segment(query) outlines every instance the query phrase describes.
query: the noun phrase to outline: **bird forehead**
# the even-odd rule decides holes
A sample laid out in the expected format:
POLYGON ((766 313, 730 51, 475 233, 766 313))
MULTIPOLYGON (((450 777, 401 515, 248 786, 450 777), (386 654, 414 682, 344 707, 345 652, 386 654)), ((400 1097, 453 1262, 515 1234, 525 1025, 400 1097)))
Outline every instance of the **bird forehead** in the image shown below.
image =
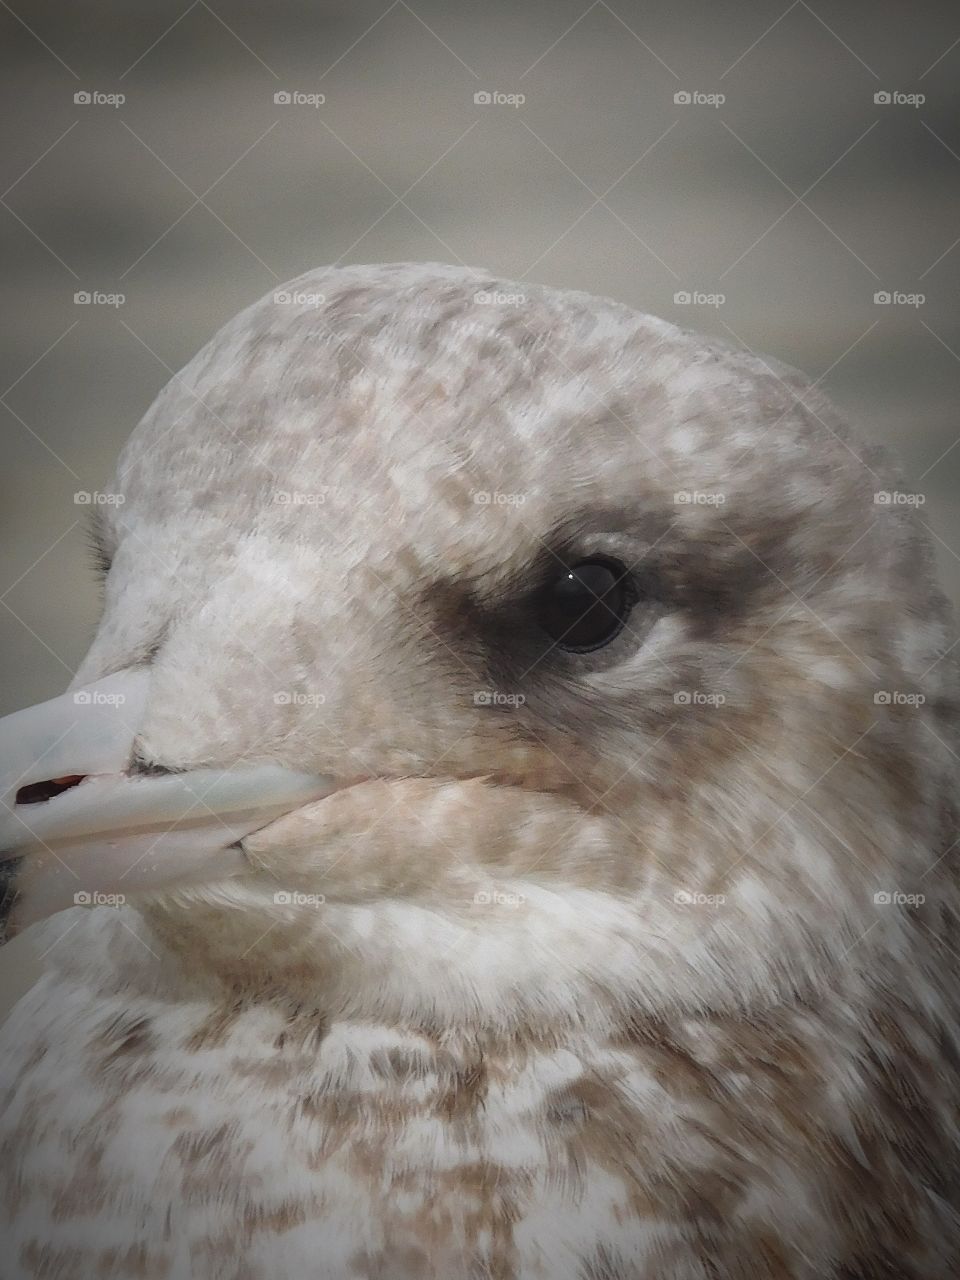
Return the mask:
POLYGON ((541 473, 563 478, 566 461, 581 480, 602 470, 606 459, 618 470, 661 452, 689 456, 722 439, 708 428, 729 410, 731 389, 743 410, 747 380, 721 360, 704 361, 700 343, 670 326, 600 299, 529 287, 521 305, 488 300, 514 297, 474 274, 427 268, 397 272, 369 268, 343 272, 319 272, 264 300, 228 324, 164 390, 134 434, 119 465, 124 490, 179 488, 202 507, 229 485, 232 496, 303 493, 303 499, 333 485, 345 491, 385 483, 407 488, 418 471, 456 473, 481 493, 493 482, 515 493, 541 473))
POLYGON ((849 461, 825 430, 812 433, 790 388, 778 372, 606 300, 526 286, 519 298, 481 273, 426 266, 316 271, 256 304, 225 327, 163 391, 135 432, 120 461, 117 485, 126 502, 109 513, 114 547, 128 534, 162 547, 244 549, 252 536, 321 551, 340 573, 363 561, 386 579, 442 566, 445 573, 512 571, 560 528, 593 527, 612 511, 617 525, 650 516, 679 517, 684 526, 738 522, 767 508, 782 511, 825 499, 822 473, 833 485, 849 461))

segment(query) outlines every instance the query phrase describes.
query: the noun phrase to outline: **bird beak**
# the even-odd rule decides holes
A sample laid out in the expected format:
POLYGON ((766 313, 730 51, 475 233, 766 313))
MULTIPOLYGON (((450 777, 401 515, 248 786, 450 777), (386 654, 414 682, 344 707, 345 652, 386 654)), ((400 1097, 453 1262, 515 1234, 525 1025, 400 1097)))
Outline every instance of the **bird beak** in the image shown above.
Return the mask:
POLYGON ((151 773, 130 771, 136 739, 146 704, 151 676, 145 668, 130 668, 0 720, 0 884, 7 883, 0 909, 0 940, 4 941, 31 923, 75 904, 122 903, 130 893, 219 879, 251 870, 236 842, 272 820, 336 789, 333 778, 297 773, 275 765, 151 773))

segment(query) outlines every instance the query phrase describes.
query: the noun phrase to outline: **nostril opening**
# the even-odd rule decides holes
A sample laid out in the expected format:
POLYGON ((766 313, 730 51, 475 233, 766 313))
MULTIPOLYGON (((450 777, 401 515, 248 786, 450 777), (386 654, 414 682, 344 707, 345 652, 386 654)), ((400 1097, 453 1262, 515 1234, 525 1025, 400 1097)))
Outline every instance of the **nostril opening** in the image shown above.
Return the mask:
POLYGON ((21 805, 26 805, 44 802, 78 785, 88 775, 74 774, 30 784, 20 788, 16 793, 15 802, 21 805))

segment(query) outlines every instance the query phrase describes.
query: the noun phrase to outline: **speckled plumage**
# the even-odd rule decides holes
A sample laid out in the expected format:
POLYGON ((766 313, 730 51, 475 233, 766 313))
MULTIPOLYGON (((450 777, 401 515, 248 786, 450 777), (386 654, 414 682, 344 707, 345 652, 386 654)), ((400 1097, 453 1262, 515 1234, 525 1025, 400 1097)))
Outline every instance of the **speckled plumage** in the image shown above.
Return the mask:
POLYGON ((933 1280, 960 1272, 957 1014, 956 679, 946 607, 933 585, 930 552, 908 505, 875 503, 875 493, 899 488, 882 456, 861 446, 800 375, 608 302, 440 266, 339 268, 311 273, 234 319, 159 396, 125 449, 103 538, 110 560, 104 617, 77 684, 141 660, 155 681, 138 748, 145 762, 179 768, 266 760, 358 781, 247 838, 250 876, 82 914, 49 956, 50 971, 3 1027, 0 1113, 7 1280, 267 1280, 881 1280, 933 1280), (634 566, 645 590, 620 637, 596 655, 541 654, 521 607, 525 593, 553 562, 602 551, 634 566), (922 895, 923 904, 875 901, 877 894, 922 895))

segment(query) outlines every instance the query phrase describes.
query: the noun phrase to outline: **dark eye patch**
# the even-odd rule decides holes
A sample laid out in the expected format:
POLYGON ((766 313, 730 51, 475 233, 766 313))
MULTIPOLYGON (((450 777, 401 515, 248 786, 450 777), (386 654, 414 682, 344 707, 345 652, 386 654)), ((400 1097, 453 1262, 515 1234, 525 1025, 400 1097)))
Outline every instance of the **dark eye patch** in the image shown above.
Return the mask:
MULTIPOLYGON (((668 606, 656 566, 640 549, 629 560, 597 547, 598 534, 590 537, 593 546, 584 547, 580 538, 542 544, 542 551, 500 587, 499 595, 467 595, 446 613, 460 654, 470 654, 476 661, 480 687, 525 694, 527 709, 557 700, 566 686, 574 688, 586 671, 610 667, 624 661, 641 646, 650 629, 668 606)), ((622 539, 614 534, 611 538, 622 545, 622 539)))

